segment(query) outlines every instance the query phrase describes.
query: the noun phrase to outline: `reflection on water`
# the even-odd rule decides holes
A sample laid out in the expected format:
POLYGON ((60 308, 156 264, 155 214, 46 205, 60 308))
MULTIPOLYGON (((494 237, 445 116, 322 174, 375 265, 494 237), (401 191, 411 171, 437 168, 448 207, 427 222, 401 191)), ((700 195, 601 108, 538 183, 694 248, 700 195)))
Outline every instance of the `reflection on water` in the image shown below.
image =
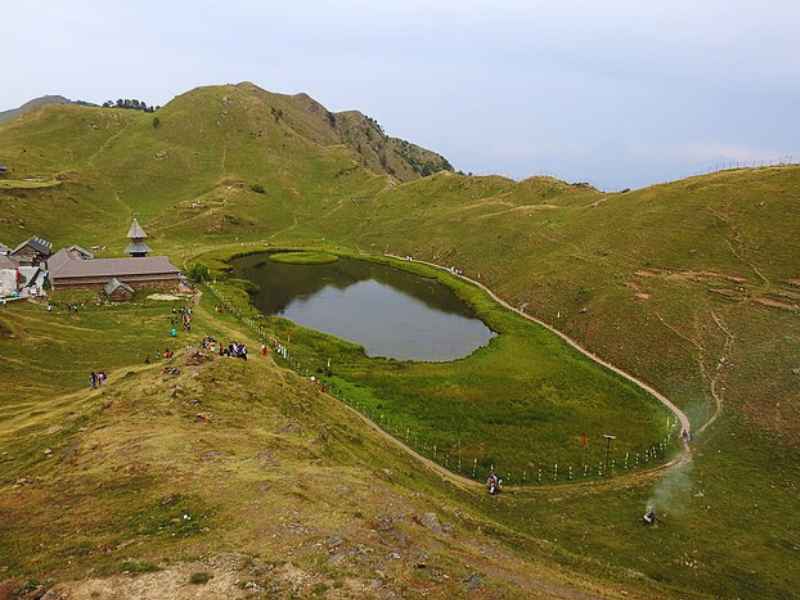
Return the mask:
POLYGON ((320 265, 296 265, 271 262, 266 255, 252 255, 233 260, 237 276, 254 282, 260 289, 252 295, 253 304, 266 314, 282 316, 304 326, 361 344, 369 356, 383 356, 406 360, 445 361, 464 357, 489 341, 494 334, 474 314, 470 307, 462 301, 446 285, 404 271, 365 261, 341 258, 337 262, 320 265))

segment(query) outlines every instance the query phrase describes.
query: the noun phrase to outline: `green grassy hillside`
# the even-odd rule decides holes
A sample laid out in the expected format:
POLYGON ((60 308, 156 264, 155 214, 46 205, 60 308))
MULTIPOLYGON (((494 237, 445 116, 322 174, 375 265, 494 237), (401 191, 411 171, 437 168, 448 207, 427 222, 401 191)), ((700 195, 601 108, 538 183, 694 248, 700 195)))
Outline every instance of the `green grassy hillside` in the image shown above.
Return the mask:
MULTIPOLYGON (((369 128, 352 113, 333 116, 307 96, 282 96, 244 84, 196 89, 179 97, 153 115, 130 111, 52 105, 0 125, 0 162, 11 166, 15 181, 38 176, 61 184, 42 188, 0 187, 0 241, 10 246, 35 233, 59 243, 106 246, 105 255, 121 254, 131 213, 139 214, 154 250, 182 262, 210 250, 226 256, 255 245, 412 256, 461 269, 513 304, 573 337, 587 348, 650 383, 689 413, 696 435, 691 467, 661 481, 650 477, 613 486, 541 491, 488 504, 481 495, 465 502, 503 531, 498 537, 527 559, 588 574, 646 597, 658 588, 667 596, 789 598, 800 586, 795 569, 800 521, 794 508, 800 479, 800 247, 795 230, 800 218, 800 167, 732 170, 623 193, 610 193, 538 176, 518 183, 501 177, 467 177, 445 171, 417 179, 414 164, 428 161, 384 138, 377 147, 363 147, 369 128), (638 515, 653 496, 668 508, 663 526, 651 530, 638 527, 638 515)), ((42 355, 28 358, 9 336, 0 337, 3 375, 30 376, 29 363, 48 369, 49 339, 68 339, 70 328, 33 324, 27 308, 9 307, 3 318, 11 332, 29 327, 42 355)), ((16 479, 45 468, 22 450, 3 476, 3 502, 14 504, 16 479)), ((3 411, 24 429, 10 429, 3 448, 26 439, 26 420, 36 401, 26 397, 22 408, 8 407, 19 399, 15 388, 4 397, 3 411)), ((57 392, 75 389, 85 364, 37 386, 40 396, 62 405, 57 392)), ((137 362, 138 342, 121 342, 113 366, 137 362)), ((25 488, 28 510, 44 512, 51 493, 25 488)), ((455 502, 459 493, 426 484, 411 490, 455 502)), ((89 465, 109 494, 124 483, 89 465)), ((21 511, 14 527, 36 526, 42 522, 21 511)), ((127 458, 127 465, 151 464, 139 448, 127 458)), ((145 346, 160 335, 159 324, 139 340, 145 346)), ((92 328, 114 327, 108 316, 98 316, 92 328)), ((14 564, 21 575, 37 572, 32 564, 14 564)), ((120 403, 137 397, 121 390, 120 403)), ((56 565, 53 556, 41 558, 43 565, 56 565)), ((392 470, 394 455, 380 466, 392 470)), ((87 339, 102 339, 102 333, 87 333, 87 339)), ((209 316, 208 329, 222 326, 209 316)), ((20 539, 23 530, 3 536, 20 539)))
POLYGON ((0 122, 11 120, 27 112, 30 112, 40 107, 50 104, 68 104, 72 102, 68 99, 59 95, 46 95, 31 100, 16 108, 3 111, 0 111, 0 122))

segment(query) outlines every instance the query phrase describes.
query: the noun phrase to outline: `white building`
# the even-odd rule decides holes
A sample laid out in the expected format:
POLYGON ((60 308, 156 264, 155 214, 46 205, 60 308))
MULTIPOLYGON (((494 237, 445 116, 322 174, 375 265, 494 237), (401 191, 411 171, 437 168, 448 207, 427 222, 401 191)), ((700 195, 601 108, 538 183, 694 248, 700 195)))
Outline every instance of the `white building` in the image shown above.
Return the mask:
POLYGON ((19 284, 18 265, 15 261, 4 255, 0 255, 0 297, 13 295, 19 291, 19 284))

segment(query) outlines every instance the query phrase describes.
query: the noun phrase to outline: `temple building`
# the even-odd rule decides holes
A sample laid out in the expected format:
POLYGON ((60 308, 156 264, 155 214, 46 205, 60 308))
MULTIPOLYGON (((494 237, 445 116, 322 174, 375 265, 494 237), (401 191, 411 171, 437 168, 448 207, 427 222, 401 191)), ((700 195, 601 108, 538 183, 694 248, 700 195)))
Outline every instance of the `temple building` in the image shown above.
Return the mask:
POLYGON ((129 230, 127 236, 130 240, 125 253, 132 257, 146 257, 150 251, 150 249, 144 241, 148 236, 139 224, 135 216, 129 230))
POLYGON ((94 258, 93 254, 77 246, 72 246, 60 250, 49 258, 47 262, 51 286, 55 290, 67 288, 89 288, 106 289, 110 294, 126 295, 139 288, 154 288, 164 290, 176 290, 181 282, 181 273, 166 256, 147 256, 151 249, 143 241, 147 236, 135 218, 126 236, 131 240, 126 250, 130 258, 94 258))

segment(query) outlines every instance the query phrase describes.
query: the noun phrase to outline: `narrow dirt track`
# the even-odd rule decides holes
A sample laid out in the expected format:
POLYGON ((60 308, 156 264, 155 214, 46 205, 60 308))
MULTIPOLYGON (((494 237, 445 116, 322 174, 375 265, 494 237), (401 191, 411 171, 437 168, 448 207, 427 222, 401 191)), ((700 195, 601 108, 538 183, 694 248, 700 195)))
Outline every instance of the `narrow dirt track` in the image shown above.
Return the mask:
MULTIPOLYGON (((682 429, 688 433, 691 431, 691 425, 687 415, 665 396, 643 381, 610 363, 583 347, 576 341, 547 323, 516 308, 501 298, 485 285, 480 282, 461 274, 455 274, 447 267, 431 262, 413 259, 414 262, 426 265, 441 270, 472 284, 481 289, 500 305, 524 318, 541 326, 558 336, 569 345, 597 363, 616 373, 649 393, 662 403, 666 408, 672 412, 681 424, 682 429)), ((669 462, 654 469, 639 472, 626 477, 617 477, 616 480, 621 482, 645 478, 650 475, 656 475, 671 467, 685 464, 691 460, 691 451, 687 441, 682 438, 683 449, 679 456, 669 462)), ((403 257, 387 253, 385 256, 399 260, 404 261, 403 257)), ((460 479, 471 484, 476 484, 476 482, 456 475, 460 479)), ((446 470, 432 462, 440 470, 446 470)), ((415 455, 420 456, 415 452, 409 448, 415 455)))
MULTIPOLYGON (((691 457, 687 450, 672 460, 651 469, 636 471, 604 480, 575 481, 567 484, 540 484, 528 486, 504 486, 505 495, 520 496, 533 495, 545 491, 568 487, 572 490, 576 487, 585 488, 591 487, 593 491, 597 491, 629 485, 634 482, 639 483, 660 477, 667 470, 675 466, 687 463, 691 457)), ((462 490, 467 491, 485 493, 485 487, 483 483, 455 473, 422 455, 399 439, 380 428, 377 424, 344 402, 339 401, 342 406, 387 442, 394 445, 420 462, 424 467, 438 476, 443 480, 462 490)), ((339 400, 332 396, 333 400, 339 400)))

